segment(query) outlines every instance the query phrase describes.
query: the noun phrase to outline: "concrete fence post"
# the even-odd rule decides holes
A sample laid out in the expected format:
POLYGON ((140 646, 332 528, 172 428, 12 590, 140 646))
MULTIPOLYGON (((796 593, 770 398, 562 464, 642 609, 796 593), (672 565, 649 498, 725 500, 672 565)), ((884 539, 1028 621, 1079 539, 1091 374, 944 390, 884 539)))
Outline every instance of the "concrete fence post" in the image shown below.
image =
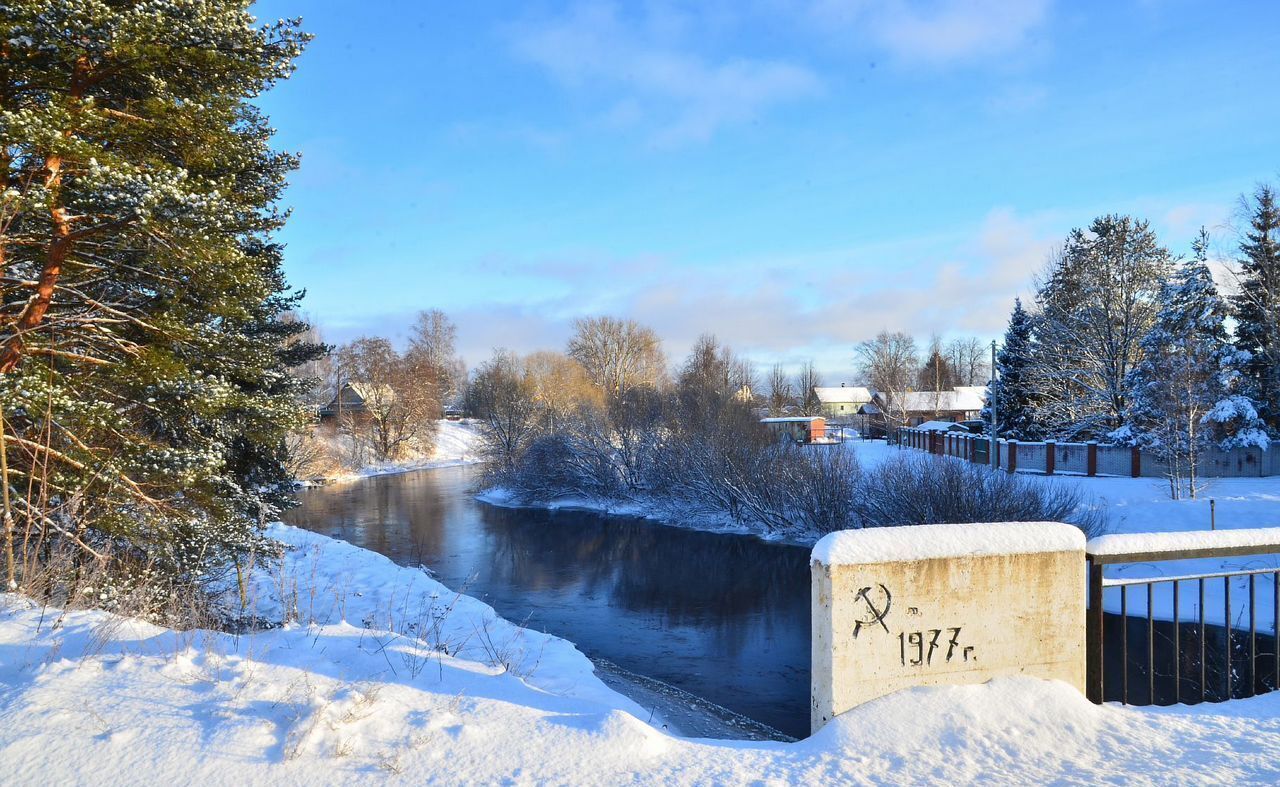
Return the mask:
POLYGON ((1086 458, 1086 476, 1093 477, 1097 475, 1098 461, 1098 445, 1096 441, 1089 441, 1086 446, 1087 453, 1086 458))
POLYGON ((1086 684, 1085 539, 1078 527, 1055 523, 1012 523, 867 528, 830 534, 818 542, 811 555, 812 611, 811 727, 814 732, 839 714, 881 696, 915 686, 973 684, 1004 676, 1026 676, 1065 681, 1083 692, 1086 684))
POLYGON ((1045 471, 1046 475, 1053 475, 1056 468, 1056 442, 1052 440, 1045 441, 1046 455, 1046 462, 1045 471))
POLYGON ((1008 440, 1008 472, 1011 474, 1015 473, 1017 468, 1017 440, 1008 440))

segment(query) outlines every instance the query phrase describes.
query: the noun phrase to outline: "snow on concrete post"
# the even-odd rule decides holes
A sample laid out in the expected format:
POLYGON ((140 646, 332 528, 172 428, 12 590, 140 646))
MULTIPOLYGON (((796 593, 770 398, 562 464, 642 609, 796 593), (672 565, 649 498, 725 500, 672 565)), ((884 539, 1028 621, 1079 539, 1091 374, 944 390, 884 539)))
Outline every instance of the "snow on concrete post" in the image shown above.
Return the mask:
POLYGON ((815 731, 840 713, 894 691, 917 686, 981 683, 1000 676, 1026 676, 1062 680, 1083 691, 1085 684, 1085 538, 1078 528, 1060 523, 1013 523, 886 527, 836 532, 821 539, 812 552, 812 645, 811 730, 815 731))

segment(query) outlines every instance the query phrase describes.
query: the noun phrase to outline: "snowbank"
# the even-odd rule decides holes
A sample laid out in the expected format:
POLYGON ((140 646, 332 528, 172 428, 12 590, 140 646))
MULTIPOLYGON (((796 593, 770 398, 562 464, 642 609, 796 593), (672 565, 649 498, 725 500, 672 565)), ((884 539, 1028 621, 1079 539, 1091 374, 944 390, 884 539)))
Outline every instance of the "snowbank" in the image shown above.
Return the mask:
MULTIPOLYGON (((483 603, 444 587, 420 570, 400 567, 381 556, 323 536, 280 525, 271 534, 295 547, 280 571, 255 575, 250 610, 267 617, 293 610, 302 622, 244 637, 205 631, 178 632, 100 612, 48 610, 13 594, 0 594, 0 755, 6 784, 259 783, 338 784, 399 779, 443 783, 873 783, 996 782, 1275 783, 1280 780, 1280 693, 1217 705, 1142 709, 1092 705, 1066 684, 1009 678, 984 685, 910 690, 877 700, 836 719, 814 737, 793 744, 685 739, 673 734, 647 709, 607 688, 573 644, 505 622, 483 603)), ((1207 531, 1208 501, 1168 501, 1160 483, 1144 479, 1053 479, 1052 483, 1082 483, 1104 498, 1118 530, 1207 531)), ((1219 528, 1280 521, 1280 484, 1274 479, 1229 479, 1214 484, 1219 528)), ((854 444, 865 465, 890 455, 884 444, 854 444)), ((1120 572, 1178 571, 1163 564, 1107 567, 1120 572)))
MULTIPOLYGON (((1223 705, 1157 710, 1093 706, 1066 684, 1020 679, 999 680, 986 685, 910 690, 872 702, 835 720, 814 737, 794 744, 689 740, 665 733, 603 697, 575 696, 581 675, 562 675, 565 691, 546 690, 492 666, 442 654, 430 656, 420 671, 409 669, 410 644, 381 630, 341 622, 298 626, 242 637, 204 632, 175 632, 98 612, 59 613, 7 594, 0 601, 0 755, 8 784, 256 783, 327 784, 391 780, 437 783, 708 784, 751 783, 1016 783, 1128 781, 1137 782, 1273 782, 1280 778, 1280 701, 1270 696, 1223 705)), ((554 658, 540 665, 534 676, 560 671, 554 658)))
POLYGON ((478 463, 482 460, 480 453, 480 438, 471 423, 440 420, 431 457, 416 457, 396 462, 370 464, 355 471, 325 479, 330 482, 347 482, 376 476, 478 463))
POLYGON ((831 533, 819 540, 812 551, 811 561, 830 565, 910 561, 959 556, 979 556, 1083 550, 1086 542, 1082 533, 1076 526, 1049 522, 1023 522, 1014 523, 921 525, 904 527, 872 528, 831 533))

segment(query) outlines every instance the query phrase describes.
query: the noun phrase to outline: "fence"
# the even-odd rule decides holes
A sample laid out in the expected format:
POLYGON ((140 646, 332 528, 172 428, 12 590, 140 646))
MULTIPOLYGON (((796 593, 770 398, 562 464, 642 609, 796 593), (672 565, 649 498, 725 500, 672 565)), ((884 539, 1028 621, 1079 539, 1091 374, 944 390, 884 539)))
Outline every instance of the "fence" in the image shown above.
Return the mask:
POLYGON ((1087 541, 1078 529, 1065 524, 1039 522, 866 528, 827 534, 812 551, 812 619, 811 718, 814 731, 839 713, 893 691, 913 686, 978 683, 1009 674, 1062 680, 1082 690, 1091 701, 1144 705, 1190 704, 1247 697, 1280 689, 1280 527, 1218 531, 1135 533, 1100 536, 1087 541), (1224 558, 1250 558, 1233 566, 1224 558))
POLYGON ((1220 701, 1272 691, 1280 686, 1280 650, 1277 646, 1277 623, 1280 619, 1280 566, 1122 579, 1103 577, 1107 565, 1167 563, 1180 560, 1280 554, 1280 528, 1229 531, 1114 535, 1091 539, 1086 546, 1088 581, 1086 694, 1096 703, 1109 700, 1142 705, 1220 701), (1107 612, 1105 593, 1110 590, 1113 612, 1107 612), (1141 608, 1136 627, 1131 621, 1133 610, 1141 608), (1238 600, 1247 599, 1233 607, 1233 586, 1238 600), (1242 625, 1247 610, 1248 628, 1242 625))
MULTIPOLYGON (((997 466, 1009 472, 1026 472, 1048 474, 1073 474, 1093 476, 1166 477, 1167 466, 1150 452, 1139 448, 1089 442, 1028 442, 1000 439, 996 441, 997 466)), ((1202 453, 1196 472, 1203 477, 1264 477, 1280 475, 1280 441, 1272 441, 1268 451, 1255 447, 1227 450, 1213 449, 1202 453)), ((956 457, 983 464, 989 464, 990 437, 955 431, 944 432, 903 427, 896 432, 896 440, 899 445, 936 454, 956 457)))

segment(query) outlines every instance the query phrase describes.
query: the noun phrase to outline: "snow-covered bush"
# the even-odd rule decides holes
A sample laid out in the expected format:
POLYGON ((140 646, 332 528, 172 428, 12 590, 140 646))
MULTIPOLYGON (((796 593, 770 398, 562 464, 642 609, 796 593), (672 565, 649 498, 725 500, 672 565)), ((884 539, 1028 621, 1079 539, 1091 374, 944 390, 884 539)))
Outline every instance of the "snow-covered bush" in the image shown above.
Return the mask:
POLYGON ((1085 500, 1078 487, 1029 476, 1009 474, 966 462, 905 452, 888 460, 863 476, 855 499, 859 521, 865 527, 928 524, 1034 521, 1056 521, 1077 525, 1089 536, 1101 534, 1106 526, 1105 513, 1085 500))
POLYGON ((599 446, 568 433, 561 432, 543 435, 535 439, 523 455, 519 464, 508 474, 506 487, 527 502, 543 503, 563 498, 580 498, 599 501, 616 500, 624 495, 620 476, 609 452, 598 450, 599 446))

